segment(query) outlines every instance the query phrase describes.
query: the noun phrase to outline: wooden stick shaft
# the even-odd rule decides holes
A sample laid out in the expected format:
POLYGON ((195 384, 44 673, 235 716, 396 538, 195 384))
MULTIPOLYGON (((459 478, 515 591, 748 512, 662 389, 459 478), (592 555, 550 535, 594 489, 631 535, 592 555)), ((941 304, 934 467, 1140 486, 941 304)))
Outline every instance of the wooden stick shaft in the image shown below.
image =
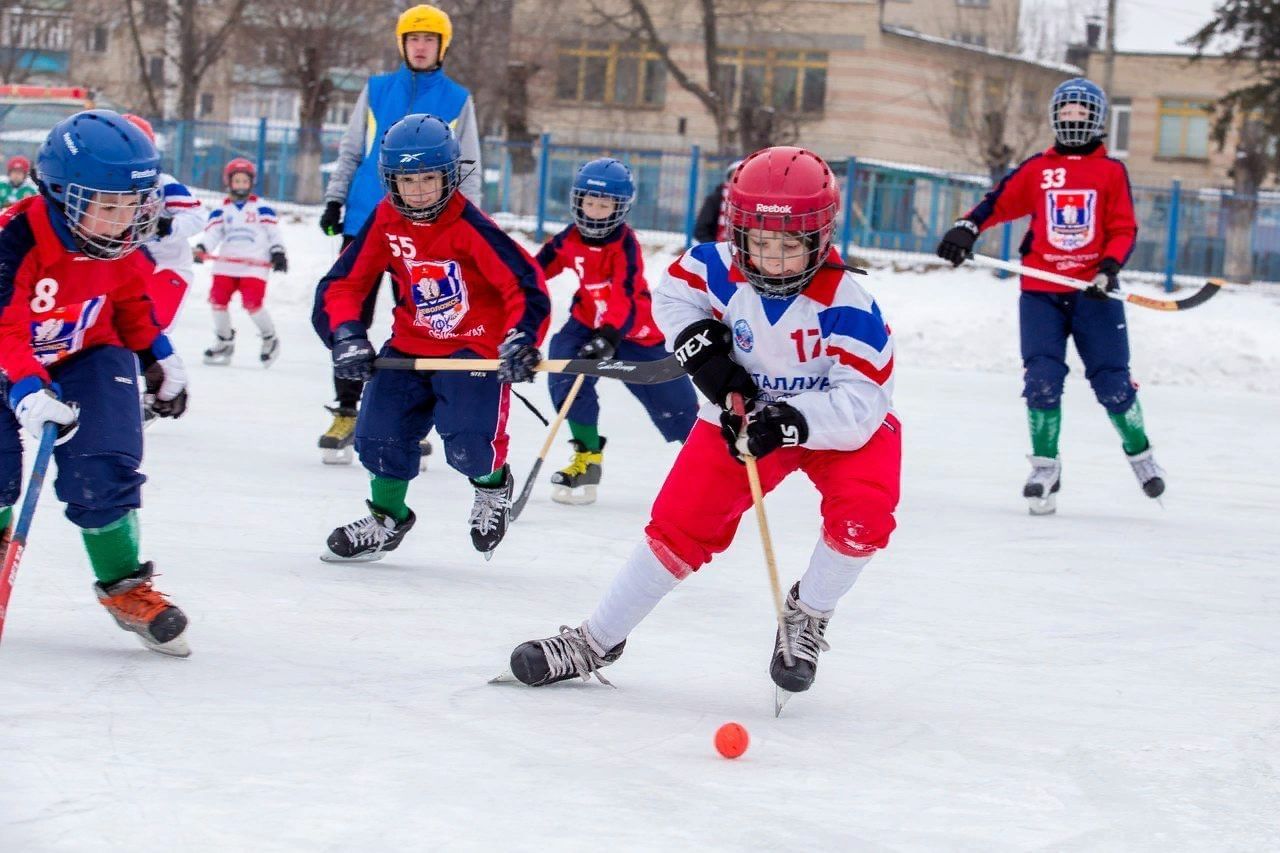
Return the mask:
POLYGON ((572 385, 569 392, 555 418, 549 428, 548 434, 538 456, 539 459, 545 459, 560 427, 566 418, 568 413, 584 383, 586 374, 579 374, 572 385))

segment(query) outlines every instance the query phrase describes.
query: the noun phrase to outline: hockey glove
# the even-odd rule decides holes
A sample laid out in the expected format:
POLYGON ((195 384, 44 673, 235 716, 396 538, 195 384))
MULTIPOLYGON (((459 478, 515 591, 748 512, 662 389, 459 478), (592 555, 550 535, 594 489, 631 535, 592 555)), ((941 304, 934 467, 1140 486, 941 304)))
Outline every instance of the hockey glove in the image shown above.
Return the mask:
POLYGON ((194 264, 203 264, 208 256, 208 249, 202 244, 198 244, 192 248, 194 264))
POLYGON ((368 339, 366 331, 359 323, 349 322, 341 325, 334 334, 332 356, 335 378, 362 382, 370 380, 374 371, 375 350, 368 339))
POLYGON ((1108 294, 1119 290, 1118 274, 1122 265, 1114 259, 1106 256, 1098 265, 1098 277, 1091 286, 1084 291, 1086 296, 1097 299, 1106 299, 1108 294))
POLYGON ((169 216, 162 216, 157 219, 156 223, 155 234, 158 239, 162 239, 169 236, 172 232, 173 217, 169 216))
POLYGON ((39 377, 29 376, 10 387, 9 402, 17 421, 30 433, 38 439, 42 437, 43 428, 48 421, 59 425, 56 444, 62 444, 71 439, 78 427, 78 411, 61 400, 60 389, 56 384, 46 385, 39 377))
POLYGON ((611 325, 605 324, 594 330, 593 336, 579 349, 577 356, 582 359, 605 360, 613 357, 622 338, 621 332, 611 325))
POLYGON ((184 414, 188 404, 187 377, 184 364, 174 350, 167 336, 159 335, 149 349, 135 352, 143 369, 145 403, 160 417, 177 418, 184 414))
POLYGON ((740 393, 750 402, 760 391, 749 373, 732 358, 732 331, 726 326, 712 318, 692 323, 675 338, 674 354, 697 388, 710 400, 723 408, 729 408, 728 398, 731 393, 740 393))
POLYGON ((533 346, 527 334, 514 328, 500 346, 498 353, 501 363, 497 372, 499 381, 509 383, 534 381, 536 367, 543 358, 537 347, 533 346))
POLYGON ((938 256, 958 267, 971 256, 973 247, 979 234, 979 227, 971 221, 966 219, 958 219, 945 235, 935 251, 938 256))
POLYGON ((327 202, 319 221, 320 228, 327 236, 336 236, 342 233, 343 223, 341 214, 342 206, 340 202, 331 200, 327 202))
POLYGON ((282 247, 277 246, 273 246, 270 253, 271 269, 276 272, 287 273, 288 269, 288 264, 286 255, 282 247))
POLYGON ((766 405, 748 416, 745 434, 742 429, 742 418, 731 411, 722 412, 720 419, 722 434, 734 459, 740 459, 744 454, 761 458, 780 448, 801 446, 808 439, 809 431, 806 420, 801 412, 784 402, 766 405))

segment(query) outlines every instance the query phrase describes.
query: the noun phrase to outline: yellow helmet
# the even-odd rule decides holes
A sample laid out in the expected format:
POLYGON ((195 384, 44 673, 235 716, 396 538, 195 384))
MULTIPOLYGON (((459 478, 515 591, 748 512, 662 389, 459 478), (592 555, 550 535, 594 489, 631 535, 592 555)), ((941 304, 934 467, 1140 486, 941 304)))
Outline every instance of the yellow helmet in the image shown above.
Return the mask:
POLYGON ((443 61, 452 38, 452 24, 448 14, 436 7, 424 4, 411 7, 399 17, 396 27, 397 46, 404 57, 404 39, 409 33, 416 32, 437 33, 440 39, 439 61, 443 61))

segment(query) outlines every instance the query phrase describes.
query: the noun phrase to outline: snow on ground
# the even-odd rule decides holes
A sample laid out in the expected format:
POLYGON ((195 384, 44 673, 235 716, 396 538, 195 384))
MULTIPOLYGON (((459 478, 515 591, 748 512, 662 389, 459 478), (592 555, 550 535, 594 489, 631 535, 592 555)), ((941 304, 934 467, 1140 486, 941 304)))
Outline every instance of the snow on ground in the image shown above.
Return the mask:
MULTIPOLYGON (((163 575, 158 584, 189 612, 194 656, 178 661, 148 653, 112 625, 95 602, 80 542, 48 488, 31 536, 0 655, 0 851, 130 851, 158 844, 175 851, 616 850, 1272 850, 1280 848, 1280 590, 1276 582, 1280 447, 1271 435, 1280 413, 1275 293, 1236 291, 1182 316, 1129 311, 1147 420, 1171 487, 1163 508, 1141 496, 1104 415, 1075 369, 1067 391, 1060 514, 1031 519, 1018 496, 1026 470, 1013 284, 976 272, 874 270, 869 280, 899 338, 898 406, 905 422, 904 493, 893 545, 871 565, 832 623, 817 685, 773 720, 767 665, 774 630, 755 523, 747 519, 733 548, 674 594, 635 632, 607 687, 575 683, 538 691, 486 685, 517 642, 581 620, 640 533, 650 501, 673 457, 623 387, 603 382, 607 480, 595 507, 555 506, 544 483, 491 563, 471 551, 465 528, 471 493, 464 478, 437 465, 409 493, 420 520, 403 546, 383 563, 337 567, 317 560, 329 529, 362 513, 368 479, 359 467, 322 467, 315 446, 330 389, 326 355, 307 327, 312 283, 335 253, 309 218, 286 228, 294 271, 274 280, 268 301, 283 334, 283 357, 269 372, 257 367, 251 324, 235 313, 241 347, 229 369, 198 363, 211 334, 202 291, 190 300, 174 336, 193 373, 189 416, 149 430, 144 547, 163 575), (726 720, 744 723, 753 738, 746 756, 730 763, 714 754, 711 735, 726 720)), ((801 477, 768 498, 785 582, 800 574, 817 533, 816 496, 801 477)), ((545 433, 519 406, 512 415, 514 468, 526 471, 545 433)), ((653 272, 671 256, 650 254, 653 272)), ((547 469, 563 464, 560 442, 547 469)))

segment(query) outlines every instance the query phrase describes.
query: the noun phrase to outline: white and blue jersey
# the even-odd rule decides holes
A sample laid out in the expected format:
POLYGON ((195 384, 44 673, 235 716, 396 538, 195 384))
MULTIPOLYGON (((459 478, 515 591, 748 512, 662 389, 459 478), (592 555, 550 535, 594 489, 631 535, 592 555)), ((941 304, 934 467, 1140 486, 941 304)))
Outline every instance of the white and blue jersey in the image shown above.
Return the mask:
POLYGON ((255 195, 251 195, 241 202, 227 196, 221 206, 211 211, 205 228, 206 236, 204 243, 207 249, 218 256, 213 267, 214 275, 267 279, 266 267, 274 250, 283 248, 276 211, 255 195), (237 259, 251 262, 241 264, 237 259))
POLYGON ((171 175, 162 173, 159 177, 163 215, 172 219, 170 234, 164 237, 157 237, 144 246, 153 259, 157 269, 173 271, 189 284, 193 281, 194 274, 192 249, 189 240, 204 228, 205 220, 200 201, 192 195, 188 188, 171 175))
MULTIPOLYGON (((699 244, 676 258, 653 293, 653 314, 670 343, 689 325, 711 317, 722 322, 733 331, 733 358, 752 374, 760 390, 760 402, 785 401, 803 414, 809 426, 808 449, 853 451, 859 449, 874 435, 892 410, 893 368, 893 338, 873 298, 841 264, 838 253, 832 248, 827 263, 801 293, 785 298, 762 298, 731 263, 729 242, 699 244)), ((718 424, 720 407, 707 402, 698 416, 718 424)))

